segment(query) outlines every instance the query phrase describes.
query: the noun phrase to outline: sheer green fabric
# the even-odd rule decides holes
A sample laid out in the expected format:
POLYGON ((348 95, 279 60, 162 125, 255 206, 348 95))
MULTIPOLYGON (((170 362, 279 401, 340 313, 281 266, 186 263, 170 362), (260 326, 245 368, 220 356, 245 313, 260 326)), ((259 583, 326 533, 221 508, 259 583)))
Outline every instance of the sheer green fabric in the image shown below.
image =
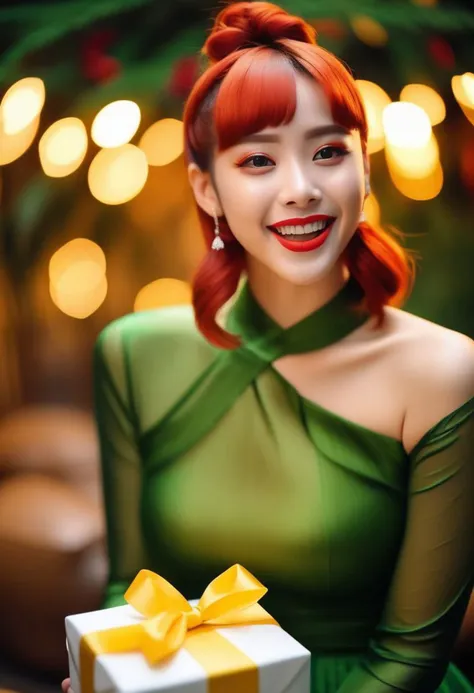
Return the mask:
POLYGON ((357 425, 301 397, 270 365, 282 354, 309 351, 336 342, 367 318, 350 307, 351 287, 347 287, 327 306, 288 330, 281 330, 258 306, 245 287, 230 315, 229 326, 244 337, 244 347, 229 353, 212 348, 196 330, 191 309, 184 307, 125 316, 102 331, 95 350, 96 409, 101 445, 110 568, 104 607, 121 604, 126 587, 141 568, 147 567, 166 577, 189 598, 198 597, 216 574, 239 561, 270 589, 263 603, 281 625, 312 652, 312 693, 387 693, 394 691, 456 693, 474 690, 449 660, 473 584, 474 562, 474 398, 429 430, 409 457, 400 442, 357 425))

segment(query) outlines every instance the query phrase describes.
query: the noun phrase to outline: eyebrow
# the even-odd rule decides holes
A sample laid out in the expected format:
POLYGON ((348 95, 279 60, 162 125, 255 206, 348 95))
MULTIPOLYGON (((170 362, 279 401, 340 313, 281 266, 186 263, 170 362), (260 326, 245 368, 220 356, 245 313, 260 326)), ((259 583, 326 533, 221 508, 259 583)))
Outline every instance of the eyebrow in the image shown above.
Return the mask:
MULTIPOLYGON (((304 139, 307 140, 326 135, 333 134, 346 135, 350 134, 350 130, 338 124, 328 124, 330 125, 319 126, 312 128, 304 133, 304 139)), ((257 142, 279 142, 281 138, 276 134, 270 134, 257 133, 244 136, 238 143, 257 142)))

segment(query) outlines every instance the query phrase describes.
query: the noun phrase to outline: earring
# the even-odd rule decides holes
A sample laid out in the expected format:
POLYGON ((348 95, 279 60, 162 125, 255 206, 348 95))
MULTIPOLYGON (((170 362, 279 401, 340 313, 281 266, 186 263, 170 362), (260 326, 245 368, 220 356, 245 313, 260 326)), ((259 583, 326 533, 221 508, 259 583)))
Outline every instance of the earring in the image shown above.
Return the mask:
POLYGON ((225 246, 220 234, 219 224, 217 215, 214 209, 213 215, 214 217, 215 227, 214 232, 215 236, 211 246, 212 250, 216 251, 223 250, 225 246))
POLYGON ((363 209, 360 214, 359 221, 359 223, 361 223, 366 221, 366 217, 363 209))

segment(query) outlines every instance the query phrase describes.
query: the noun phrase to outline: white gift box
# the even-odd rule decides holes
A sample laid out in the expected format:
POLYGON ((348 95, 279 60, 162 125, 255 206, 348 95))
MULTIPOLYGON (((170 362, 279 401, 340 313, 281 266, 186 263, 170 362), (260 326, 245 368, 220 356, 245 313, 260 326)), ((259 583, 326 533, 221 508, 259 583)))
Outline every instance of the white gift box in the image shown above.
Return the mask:
MULTIPOLYGON (((185 643, 176 653, 155 665, 149 665, 144 655, 139 652, 98 655, 95 660, 94 671, 94 693, 209 693, 209 678, 203 666, 187 651, 185 643)), ((258 675, 258 693, 310 693, 310 652, 277 625, 261 625, 217 626, 216 631, 256 664, 258 675)), ((131 605, 117 607, 66 617, 66 630, 71 686, 75 693, 82 693, 79 668, 80 638, 88 633, 135 624, 143 618, 131 605)), ((244 683, 242 693, 247 693, 244 683)), ((191 606, 197 601, 190 601, 191 606)))

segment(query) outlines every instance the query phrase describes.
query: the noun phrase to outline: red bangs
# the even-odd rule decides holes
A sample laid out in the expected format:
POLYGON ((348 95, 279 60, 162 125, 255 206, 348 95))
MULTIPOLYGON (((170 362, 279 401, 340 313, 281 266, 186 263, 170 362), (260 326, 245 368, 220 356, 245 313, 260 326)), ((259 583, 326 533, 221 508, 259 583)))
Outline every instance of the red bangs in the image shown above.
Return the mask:
POLYGON ((286 39, 279 41, 284 52, 263 46, 247 50, 230 68, 220 84, 212 112, 218 147, 221 151, 236 144, 242 138, 267 128, 287 124, 292 120, 296 109, 296 74, 306 74, 322 88, 329 102, 334 121, 349 130, 359 130, 364 150, 367 137, 367 123, 362 101, 352 77, 337 58, 320 47, 286 39))
POLYGON ((353 77, 337 57, 323 48, 286 39, 281 42, 305 72, 309 74, 323 90, 329 102, 334 122, 350 130, 359 130, 363 149, 365 152, 368 135, 368 125, 362 100, 353 77))
MULTIPOLYGON (((212 171, 212 159, 216 144, 221 151, 233 146, 245 137, 265 129, 291 123, 297 107, 297 74, 307 75, 326 95, 334 122, 348 130, 358 131, 364 153, 367 145, 368 128, 363 103, 352 75, 336 56, 311 42, 289 39, 276 39, 271 46, 261 45, 228 51, 224 39, 235 42, 235 31, 230 29, 219 40, 217 47, 225 57, 217 59, 198 80, 188 99, 184 114, 185 149, 187 161, 196 163, 202 171, 212 171)), ((219 222, 224 248, 218 252, 211 249, 215 233, 212 217, 198 207, 199 218, 208 250, 193 279, 193 301, 196 324, 207 340, 219 348, 232 349, 238 347, 241 340, 223 329, 217 319, 220 309, 234 296, 246 266, 246 255, 228 225, 224 213, 219 222)), ((365 223, 360 223, 342 258, 361 290, 361 302, 381 322, 384 316, 383 307, 389 303, 399 305, 410 291, 414 268, 412 258, 396 241, 381 230, 365 223)), ((211 55, 217 51, 214 40, 211 55)), ((259 3, 248 3, 256 7, 259 3)))
POLYGON ((293 118, 296 108, 296 93, 295 70, 289 58, 277 51, 263 47, 251 49, 233 65, 221 84, 214 107, 214 125, 219 149, 224 150, 234 145, 245 136, 258 132, 268 127, 273 127, 289 123, 293 118))

